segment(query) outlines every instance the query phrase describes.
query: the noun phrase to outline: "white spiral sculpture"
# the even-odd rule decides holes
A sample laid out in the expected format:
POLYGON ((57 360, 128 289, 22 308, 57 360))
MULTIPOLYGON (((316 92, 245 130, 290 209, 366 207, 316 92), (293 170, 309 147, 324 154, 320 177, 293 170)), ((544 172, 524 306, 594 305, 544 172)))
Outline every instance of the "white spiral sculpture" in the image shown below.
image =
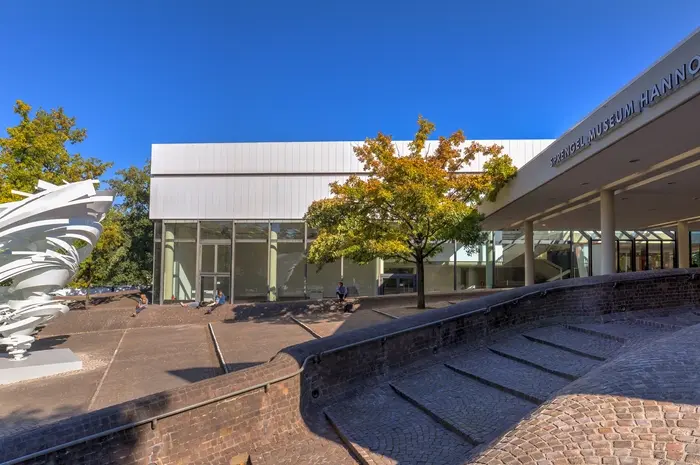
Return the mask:
POLYGON ((112 192, 95 192, 97 181, 89 180, 57 186, 43 181, 38 182, 36 194, 12 191, 26 199, 20 201, 0 204, 0 283, 11 281, 10 287, 0 287, 0 346, 5 345, 8 353, 15 360, 22 360, 33 342, 38 327, 69 310, 67 306, 48 294, 65 286, 77 273, 80 263, 90 254, 102 231, 101 222, 113 201, 112 192), (86 244, 78 249, 73 245, 79 240, 86 244))

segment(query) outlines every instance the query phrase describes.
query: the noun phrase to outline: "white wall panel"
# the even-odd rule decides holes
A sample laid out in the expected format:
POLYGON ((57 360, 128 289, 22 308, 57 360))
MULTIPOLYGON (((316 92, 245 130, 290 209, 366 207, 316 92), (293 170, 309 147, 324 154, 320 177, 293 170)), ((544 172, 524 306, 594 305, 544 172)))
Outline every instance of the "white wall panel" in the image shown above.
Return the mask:
MULTIPOLYGON (((362 166, 353 151, 353 147, 362 142, 291 142, 289 143, 238 143, 216 144, 156 144, 152 146, 152 174, 157 175, 188 174, 240 174, 255 173, 259 174, 278 173, 355 173, 363 171, 362 166)), ((503 145, 505 150, 513 159, 517 166, 521 166, 539 153, 550 144, 552 140, 484 140, 479 142, 485 145, 497 144, 503 145)), ((464 168, 468 171, 480 171, 483 164, 483 157, 479 156, 469 167, 464 168)), ((396 141, 396 147, 400 154, 408 153, 408 141, 396 141)), ((437 146, 437 141, 429 141, 426 145, 426 151, 432 152, 437 146)))
MULTIPOLYGON (((344 182, 349 174, 362 172, 363 168, 353 152, 353 146, 362 142, 291 142, 287 143, 178 144, 152 145, 152 157, 151 218, 176 219, 300 219, 312 201, 330 196, 329 184, 334 181, 344 182)), ((478 141, 485 145, 502 144, 518 168, 529 161, 550 144, 552 140, 478 141)), ((465 171, 477 172, 481 170, 484 160, 480 155, 465 171)), ((397 141, 396 146, 400 154, 408 153, 408 141, 397 141)), ((429 141, 425 151, 433 151, 437 146, 437 141, 429 141)))
POLYGON ((344 182, 348 176, 287 176, 273 176, 213 176, 191 177, 186 176, 158 177, 152 179, 150 218, 175 219, 301 219, 312 201, 330 196, 330 183, 337 181, 344 182))

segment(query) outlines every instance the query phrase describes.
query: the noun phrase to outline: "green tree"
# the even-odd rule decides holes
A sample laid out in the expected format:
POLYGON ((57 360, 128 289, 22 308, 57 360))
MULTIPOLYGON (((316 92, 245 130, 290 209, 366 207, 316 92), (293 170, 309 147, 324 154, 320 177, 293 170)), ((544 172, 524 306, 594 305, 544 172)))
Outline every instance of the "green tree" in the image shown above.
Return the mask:
POLYGON ((16 190, 33 193, 39 179, 56 184, 61 184, 65 181, 72 182, 89 179, 98 179, 112 164, 103 162, 95 158, 84 158, 78 153, 70 153, 66 145, 74 145, 84 141, 87 135, 86 129, 76 127, 76 119, 65 114, 63 108, 54 109, 47 111, 40 108, 32 116, 32 107, 18 99, 14 107, 14 113, 20 117, 19 124, 7 129, 8 138, 0 138, 0 202, 19 200, 11 191, 16 190))
POLYGON ((125 237, 125 255, 115 266, 111 274, 112 284, 147 284, 152 282, 153 250, 153 224, 149 218, 150 180, 150 161, 147 161, 143 168, 133 166, 126 169, 117 171, 117 176, 107 182, 117 197, 114 208, 120 213, 120 225, 125 237))
POLYGON ((319 230, 319 235, 309 248, 308 260, 320 267, 343 256, 359 263, 366 263, 376 258, 403 260, 416 265, 417 308, 425 308, 424 262, 441 251, 444 244, 456 240, 472 250, 485 239, 480 227, 481 217, 475 207, 484 199, 494 200, 499 190, 517 173, 510 157, 497 145, 487 147, 474 142, 467 144, 461 129, 448 137, 439 137, 435 149, 430 154, 427 149, 428 139, 435 129, 434 124, 419 116, 417 132, 406 154, 398 154, 391 137, 380 133, 353 150, 368 173, 367 177, 352 176, 344 183, 331 183, 331 197, 313 202, 305 216, 310 226, 319 230), (485 158, 483 173, 460 173, 459 169, 474 160, 479 153, 485 158))
MULTIPOLYGON (((81 262, 79 270, 71 283, 72 287, 88 288, 94 285, 113 285, 113 276, 118 266, 125 258, 127 254, 127 239, 122 228, 123 218, 118 210, 110 209, 102 222, 103 231, 97 243, 89 256, 81 262)), ((80 248, 86 245, 83 241, 76 241, 75 247, 80 248)))

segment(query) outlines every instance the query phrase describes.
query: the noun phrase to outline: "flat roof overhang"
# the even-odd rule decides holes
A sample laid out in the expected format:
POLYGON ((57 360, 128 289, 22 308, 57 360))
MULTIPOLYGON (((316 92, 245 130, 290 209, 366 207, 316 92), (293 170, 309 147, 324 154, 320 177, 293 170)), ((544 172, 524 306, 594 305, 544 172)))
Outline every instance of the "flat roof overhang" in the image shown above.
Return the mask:
POLYGON ((496 201, 483 204, 478 210, 485 215, 484 230, 501 230, 518 229, 529 219, 536 230, 595 230, 600 228, 600 191, 609 189, 615 191, 615 225, 617 230, 660 229, 671 227, 678 221, 700 222, 700 28, 680 44, 519 170, 518 175, 500 192, 496 201), (685 69, 685 80, 675 73, 685 69), (609 128, 611 119, 616 123, 613 129, 609 128), (606 119, 608 130, 603 130, 606 119))

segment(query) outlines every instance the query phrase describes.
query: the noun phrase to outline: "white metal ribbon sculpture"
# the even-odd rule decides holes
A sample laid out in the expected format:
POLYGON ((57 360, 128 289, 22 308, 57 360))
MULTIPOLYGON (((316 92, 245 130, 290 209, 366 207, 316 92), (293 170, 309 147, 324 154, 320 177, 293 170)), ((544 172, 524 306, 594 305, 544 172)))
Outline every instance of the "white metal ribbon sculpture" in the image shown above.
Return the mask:
POLYGON ((102 231, 101 222, 114 200, 111 192, 96 192, 95 187, 96 181, 88 180, 57 186, 40 180, 35 195, 12 191, 27 198, 20 201, 0 204, 0 283, 11 281, 11 286, 0 289, 0 345, 7 345, 6 350, 14 360, 22 360, 33 342, 38 327, 69 310, 65 305, 48 294, 63 287, 77 274, 80 262, 90 254, 102 231), (74 245, 79 240, 87 244, 77 249, 74 245))

